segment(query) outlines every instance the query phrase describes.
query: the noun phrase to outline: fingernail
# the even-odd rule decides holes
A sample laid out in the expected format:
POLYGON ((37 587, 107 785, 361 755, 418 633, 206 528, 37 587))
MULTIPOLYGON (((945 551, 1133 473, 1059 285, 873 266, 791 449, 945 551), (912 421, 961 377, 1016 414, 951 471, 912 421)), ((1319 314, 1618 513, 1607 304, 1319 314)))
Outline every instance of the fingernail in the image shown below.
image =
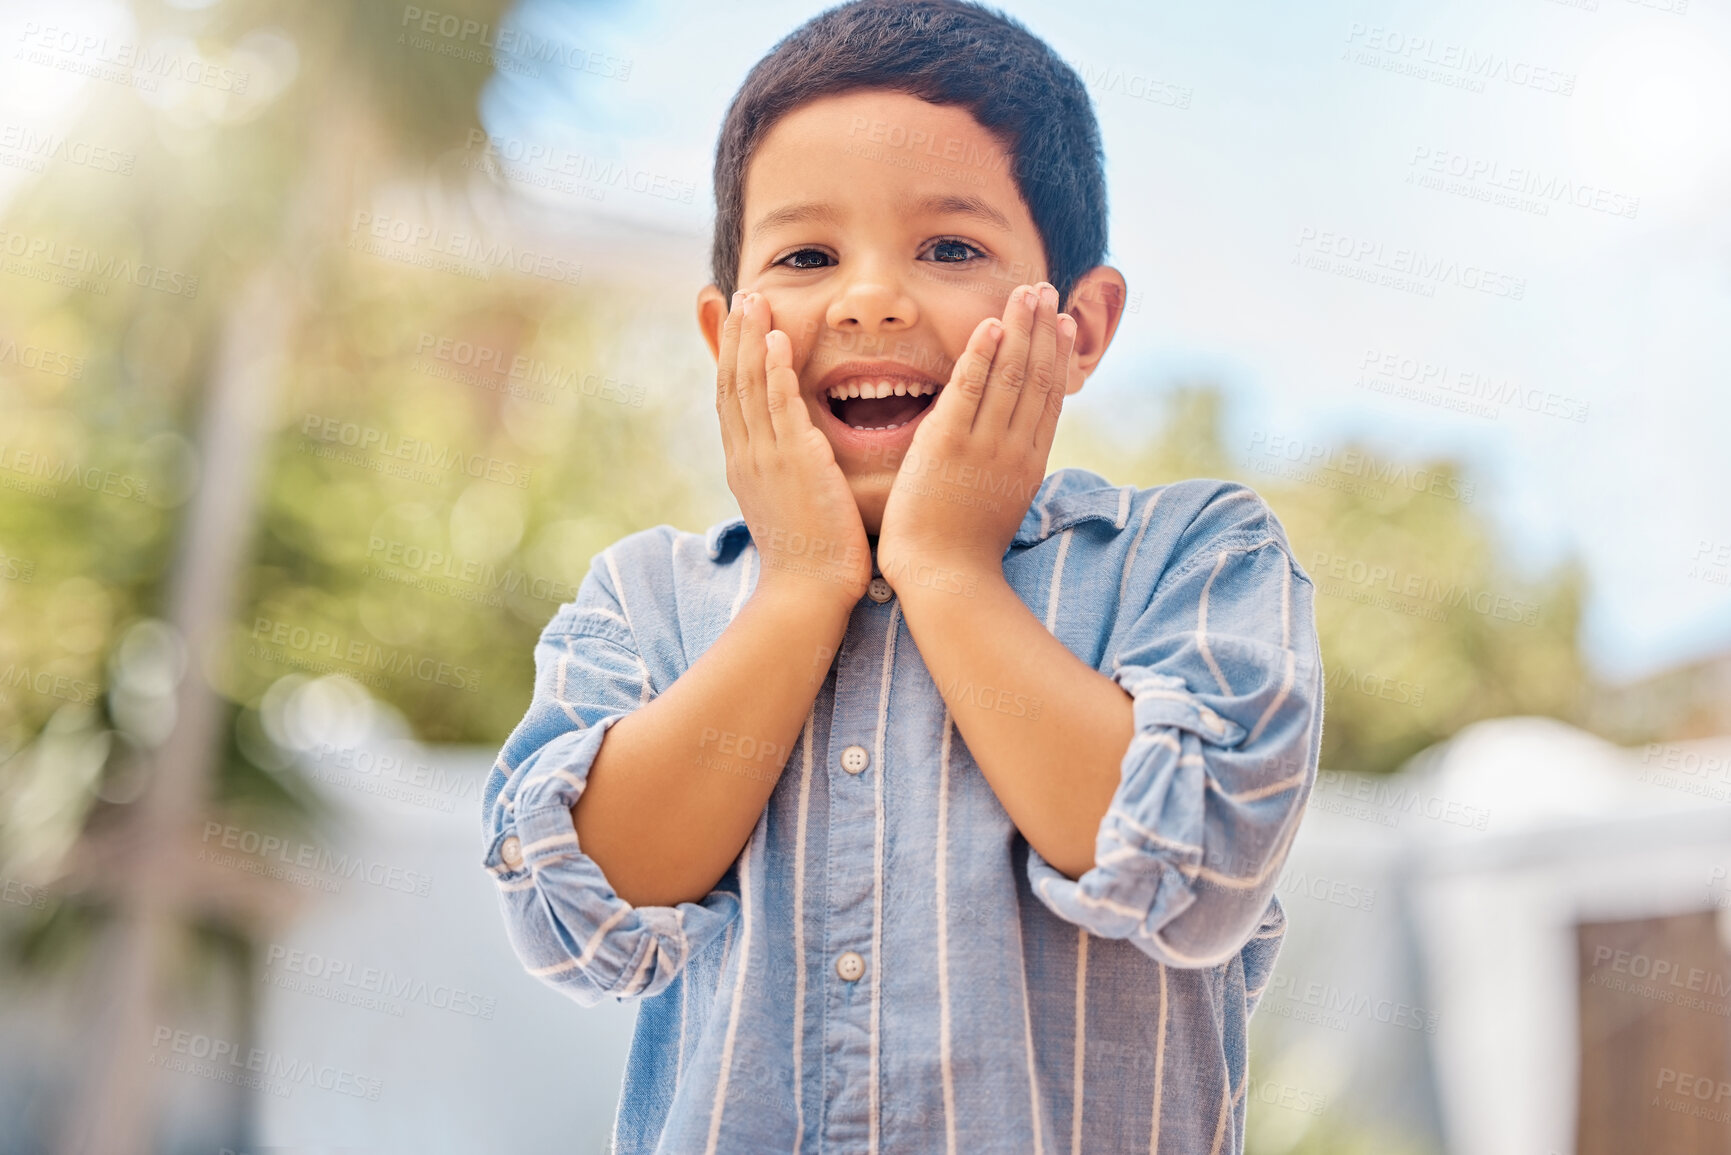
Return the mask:
POLYGON ((1058 299, 1055 287, 1046 282, 1041 282, 1039 290, 1041 304, 1056 307, 1058 299))
POLYGON ((730 309, 737 309, 745 295, 743 291, 735 291, 732 296, 730 309))

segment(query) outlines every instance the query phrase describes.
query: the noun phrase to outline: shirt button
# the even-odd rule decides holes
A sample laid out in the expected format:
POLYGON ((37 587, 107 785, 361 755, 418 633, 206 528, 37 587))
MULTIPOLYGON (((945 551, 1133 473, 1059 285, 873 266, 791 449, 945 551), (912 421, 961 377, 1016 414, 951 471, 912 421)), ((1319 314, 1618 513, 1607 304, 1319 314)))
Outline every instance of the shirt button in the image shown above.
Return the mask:
POLYGON ((867 594, 874 602, 881 604, 890 600, 894 595, 893 589, 887 581, 881 576, 874 576, 868 585, 867 594))
POLYGON ((861 955, 856 952, 848 951, 838 957, 836 963, 836 970, 840 978, 849 983, 858 981, 863 975, 865 971, 865 962, 861 955))
POLYGON ((501 858, 508 867, 514 870, 520 868, 524 862, 520 839, 514 835, 510 835, 502 843, 500 849, 501 858))
POLYGON ((857 745, 851 745, 842 752, 840 762, 843 769, 849 774, 856 775, 866 769, 869 764, 869 755, 864 747, 857 745))

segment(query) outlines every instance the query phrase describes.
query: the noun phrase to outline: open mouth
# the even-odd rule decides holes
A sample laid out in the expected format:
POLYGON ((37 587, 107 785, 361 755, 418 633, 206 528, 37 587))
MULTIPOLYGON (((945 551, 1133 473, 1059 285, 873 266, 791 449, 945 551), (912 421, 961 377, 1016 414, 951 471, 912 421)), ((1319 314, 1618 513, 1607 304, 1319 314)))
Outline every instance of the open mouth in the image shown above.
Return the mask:
POLYGON ((855 429, 867 431, 894 430, 914 420, 933 403, 943 385, 909 378, 881 377, 877 378, 856 378, 836 384, 828 390, 828 401, 832 414, 842 423, 855 429))

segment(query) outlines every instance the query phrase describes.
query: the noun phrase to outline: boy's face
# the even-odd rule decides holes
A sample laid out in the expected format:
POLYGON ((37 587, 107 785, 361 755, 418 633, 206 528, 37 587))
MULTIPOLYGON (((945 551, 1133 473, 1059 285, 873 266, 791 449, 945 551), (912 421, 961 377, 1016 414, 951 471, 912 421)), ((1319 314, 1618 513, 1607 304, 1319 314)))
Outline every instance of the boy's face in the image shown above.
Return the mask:
MULTIPOLYGON (((1005 149, 963 107, 934 105, 904 93, 873 89, 813 100, 783 117, 762 140, 745 175, 739 290, 760 292, 770 305, 772 325, 790 337, 794 365, 812 422, 826 436, 858 504, 867 532, 875 535, 894 476, 917 427, 982 318, 1002 315, 1010 291, 1048 278, 1043 243, 1017 187, 1005 149)), ((1076 362, 1065 391, 1077 390, 1109 340, 1119 314, 1086 303, 1102 294, 1083 290, 1102 274, 1122 288, 1122 277, 1103 265, 1077 286, 1071 311, 1078 319, 1076 362)), ((715 355, 730 302, 711 284, 699 296, 699 323, 715 355)))

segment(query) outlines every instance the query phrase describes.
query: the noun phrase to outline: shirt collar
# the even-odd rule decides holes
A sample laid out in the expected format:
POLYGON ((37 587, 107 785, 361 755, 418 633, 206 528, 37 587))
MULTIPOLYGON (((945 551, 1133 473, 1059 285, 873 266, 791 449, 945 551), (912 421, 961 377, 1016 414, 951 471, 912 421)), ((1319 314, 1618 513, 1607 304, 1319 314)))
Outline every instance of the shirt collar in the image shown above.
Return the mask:
MULTIPOLYGON (((1134 486, 1113 486, 1097 474, 1078 468, 1066 468, 1054 472, 1043 480, 1012 542, 1016 546, 1031 546, 1086 521, 1104 521, 1120 531, 1126 527, 1135 490, 1134 486)), ((735 517, 710 527, 706 535, 706 552, 711 561, 721 562, 729 558, 736 546, 750 538, 744 517, 735 517)))

